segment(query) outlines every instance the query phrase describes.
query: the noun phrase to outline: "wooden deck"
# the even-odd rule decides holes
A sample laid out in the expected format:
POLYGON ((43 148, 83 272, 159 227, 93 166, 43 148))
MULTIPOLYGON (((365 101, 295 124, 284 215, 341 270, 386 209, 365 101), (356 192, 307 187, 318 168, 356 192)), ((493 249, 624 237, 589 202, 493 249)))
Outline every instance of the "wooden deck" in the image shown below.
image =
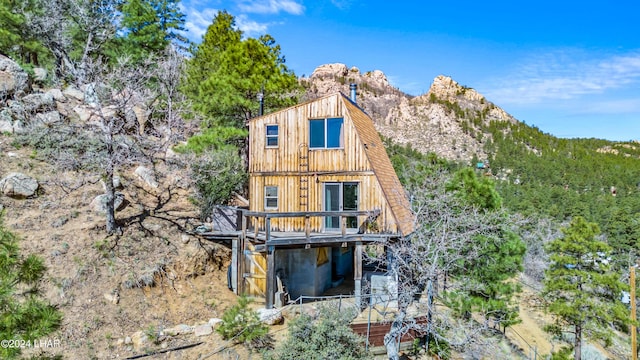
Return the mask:
POLYGON ((402 236, 398 233, 385 233, 375 232, 375 220, 381 210, 359 211, 286 212, 254 212, 246 210, 240 210, 241 222, 235 227, 242 230, 223 230, 200 233, 201 237, 212 240, 231 243, 232 253, 232 280, 238 293, 245 293, 246 265, 244 259, 253 254, 262 254, 267 263, 261 266, 265 274, 261 277, 266 280, 265 302, 268 309, 273 307, 276 288, 275 261, 275 251, 281 249, 323 247, 354 247, 354 267, 355 293, 359 294, 361 289, 363 246, 370 243, 381 242, 402 236), (272 226, 272 219, 303 218, 299 223, 304 225, 302 231, 290 231, 282 232, 272 226), (340 228, 327 230, 319 232, 311 224, 311 218, 322 218, 325 217, 339 217, 340 228), (347 222, 349 218, 363 219, 356 228, 347 228, 347 222))

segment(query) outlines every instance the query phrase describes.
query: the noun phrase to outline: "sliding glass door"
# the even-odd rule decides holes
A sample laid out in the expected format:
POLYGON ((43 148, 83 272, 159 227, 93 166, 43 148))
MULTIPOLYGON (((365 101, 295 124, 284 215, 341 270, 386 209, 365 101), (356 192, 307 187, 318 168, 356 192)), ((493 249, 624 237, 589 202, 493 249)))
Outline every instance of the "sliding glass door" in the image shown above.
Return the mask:
MULTIPOLYGON (((358 211, 358 183, 354 182, 336 182, 334 183, 324 183, 324 211, 358 211)), ((325 229, 330 230, 340 230, 340 216, 327 216, 325 219, 325 229)), ((358 228, 357 217, 353 216, 354 217, 347 217, 347 228, 358 228)))

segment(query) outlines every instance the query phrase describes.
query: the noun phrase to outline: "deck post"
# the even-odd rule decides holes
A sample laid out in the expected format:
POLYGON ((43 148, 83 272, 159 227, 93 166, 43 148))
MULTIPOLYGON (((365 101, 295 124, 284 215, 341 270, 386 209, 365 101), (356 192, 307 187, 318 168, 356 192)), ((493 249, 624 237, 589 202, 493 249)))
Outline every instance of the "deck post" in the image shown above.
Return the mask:
POLYGON ((362 308, 362 295, 361 291, 362 269, 363 247, 362 242, 357 242, 355 247, 354 256, 354 290, 356 305, 358 308, 362 308))
POLYGON ((311 231, 310 224, 310 217, 309 215, 305 215, 305 236, 308 243, 309 240, 311 231))
POLYGON ((239 256, 239 246, 241 235, 232 240, 232 256, 230 268, 231 276, 229 287, 230 286, 235 294, 238 294, 238 278, 239 260, 238 262, 239 256))
POLYGON ((265 218, 265 244, 267 248, 266 288, 265 298, 266 305, 266 309, 272 309, 274 304, 275 282, 275 258, 274 260, 275 247, 272 245, 270 245, 271 235, 271 219, 268 215, 265 218))
POLYGON ((345 237, 346 233, 346 224, 347 218, 344 216, 340 215, 339 219, 340 219, 341 230, 341 234, 343 238, 345 237))
POLYGON ((244 279, 246 259, 245 253, 247 233, 247 225, 248 217, 243 214, 242 219, 242 232, 239 238, 238 251, 237 260, 238 258, 237 275, 237 284, 236 291, 237 295, 243 295, 245 292, 244 283, 244 279))
POLYGON ((267 245, 267 254, 266 285, 266 294, 265 292, 266 300, 266 309, 272 309, 274 304, 275 282, 275 247, 271 245, 267 245))

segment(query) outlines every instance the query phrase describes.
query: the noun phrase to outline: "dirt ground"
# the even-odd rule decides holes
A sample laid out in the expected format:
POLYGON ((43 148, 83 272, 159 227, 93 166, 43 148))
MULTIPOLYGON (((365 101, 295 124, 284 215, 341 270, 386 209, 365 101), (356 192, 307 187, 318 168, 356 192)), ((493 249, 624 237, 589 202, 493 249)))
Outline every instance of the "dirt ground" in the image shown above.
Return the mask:
MULTIPOLYGON (((230 250, 186 233, 201 224, 196 208, 189 200, 190 192, 183 182, 182 169, 165 167, 156 169, 159 184, 157 188, 146 185, 133 174, 133 168, 120 171, 123 192, 129 205, 115 215, 124 231, 118 236, 106 236, 103 214, 95 212, 89 205, 95 196, 104 192, 97 176, 60 172, 47 163, 38 160, 29 149, 15 149, 9 136, 0 135, 0 178, 11 172, 20 172, 37 179, 40 184, 38 196, 28 199, 14 199, 0 195, 0 202, 5 210, 5 226, 21 238, 20 246, 23 254, 35 253, 43 258, 48 269, 41 286, 44 296, 61 310, 64 316, 62 328, 50 337, 57 346, 45 349, 48 354, 62 354, 65 359, 100 359, 123 358, 189 344, 203 343, 187 350, 170 352, 155 358, 172 359, 196 359, 221 347, 225 343, 214 334, 197 338, 193 335, 175 336, 156 345, 151 342, 138 346, 122 342, 138 332, 155 333, 179 324, 194 326, 222 316, 225 310, 236 303, 237 297, 226 287, 226 268, 230 260, 230 250)), ((232 348, 205 358, 216 359, 230 358, 224 354, 236 351, 232 348)))

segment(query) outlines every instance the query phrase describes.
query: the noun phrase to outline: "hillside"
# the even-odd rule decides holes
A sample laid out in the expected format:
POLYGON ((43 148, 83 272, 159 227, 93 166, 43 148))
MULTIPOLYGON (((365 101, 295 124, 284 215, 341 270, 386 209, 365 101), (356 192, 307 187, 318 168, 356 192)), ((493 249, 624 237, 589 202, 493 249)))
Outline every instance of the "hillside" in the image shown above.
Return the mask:
MULTIPOLYGON (((0 209, 6 209, 5 225, 22 239, 23 253, 41 254, 49 270, 43 284, 44 295, 64 313, 63 328, 52 337, 62 340, 62 347, 51 349, 50 353, 79 358, 116 358, 187 345, 201 344, 164 358, 195 359, 223 348, 226 344, 216 334, 197 336, 193 329, 221 316, 237 299, 226 286, 226 268, 230 260, 229 248, 199 239, 192 231, 203 224, 192 201, 193 185, 188 178, 185 158, 169 151, 157 156, 150 178, 141 175, 139 164, 126 165, 118 173, 118 191, 124 200, 116 216, 123 233, 107 236, 105 230, 105 216, 96 206, 94 199, 105 192, 100 177, 93 173, 58 168, 36 149, 17 142, 17 134, 35 128, 53 129, 63 123, 87 123, 92 120, 84 97, 88 88, 47 89, 37 84, 31 93, 19 95, 20 101, 2 100, 0 112, 0 179, 17 172, 37 180, 38 191, 26 197, 0 196, 0 209), (31 124, 16 120, 18 114, 27 113, 31 124)), ((397 144, 409 145, 416 150, 466 164, 481 160, 491 166, 478 170, 495 178, 506 205, 519 212, 533 216, 555 216, 559 222, 579 210, 602 222, 604 231, 614 240, 610 219, 636 216, 640 210, 636 182, 640 177, 640 145, 633 143, 613 143, 602 140, 560 140, 521 123, 476 92, 442 75, 435 79, 428 93, 413 98, 392 87, 381 71, 365 72, 340 64, 322 65, 308 78, 299 79, 306 89, 306 98, 313 98, 338 90, 348 93, 349 82, 359 84, 358 102, 374 119, 379 132, 397 144)), ((544 323, 537 304, 521 307, 526 326, 514 327, 520 335, 546 349, 552 348, 540 328, 544 323)), ((247 356, 242 347, 235 347, 208 358, 242 358, 247 356)), ((135 112, 131 117, 135 130, 153 125, 142 121, 135 112)), ((512 334, 508 337, 526 353, 528 344, 512 334)), ((627 227, 617 232, 616 239, 628 245, 623 235, 634 230, 627 227)), ((611 352, 610 357, 623 356, 618 352, 611 352)), ((527 293, 525 301, 536 296, 527 293)))

